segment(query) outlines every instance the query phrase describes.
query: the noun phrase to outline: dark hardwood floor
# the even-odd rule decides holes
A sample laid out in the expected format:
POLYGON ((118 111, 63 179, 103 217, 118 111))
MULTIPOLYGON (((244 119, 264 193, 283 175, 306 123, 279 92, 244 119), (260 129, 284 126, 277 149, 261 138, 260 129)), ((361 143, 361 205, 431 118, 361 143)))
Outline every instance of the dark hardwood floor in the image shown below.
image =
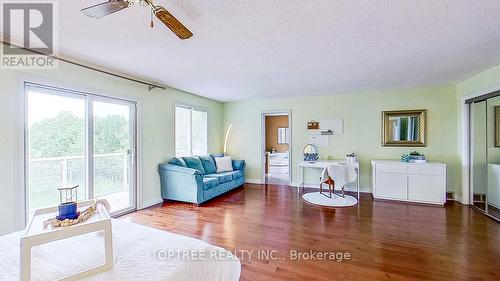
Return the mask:
POLYGON ((242 280, 417 280, 421 279, 444 280, 500 280, 500 224, 459 203, 448 203, 445 208, 389 202, 373 201, 369 194, 363 194, 357 207, 330 209, 308 205, 298 197, 295 188, 284 186, 245 184, 245 186, 197 207, 187 203, 169 202, 127 215, 123 219, 203 240, 231 251, 248 250, 274 250, 273 255, 276 259, 259 259, 255 254, 250 258, 242 254, 242 280), (305 253, 315 251, 346 252, 350 254, 350 259, 339 262, 331 260, 291 260, 290 250, 305 253))

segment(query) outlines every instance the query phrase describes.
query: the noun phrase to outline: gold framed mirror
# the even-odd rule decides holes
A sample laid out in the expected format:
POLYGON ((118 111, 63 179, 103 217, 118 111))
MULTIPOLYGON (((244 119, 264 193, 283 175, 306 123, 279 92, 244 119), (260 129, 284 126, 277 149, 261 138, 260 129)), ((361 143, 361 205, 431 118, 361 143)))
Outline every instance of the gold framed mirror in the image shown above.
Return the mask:
POLYGON ((426 146, 427 112, 424 108, 419 110, 409 110, 387 111, 382 111, 382 146, 411 147, 421 147, 426 146))

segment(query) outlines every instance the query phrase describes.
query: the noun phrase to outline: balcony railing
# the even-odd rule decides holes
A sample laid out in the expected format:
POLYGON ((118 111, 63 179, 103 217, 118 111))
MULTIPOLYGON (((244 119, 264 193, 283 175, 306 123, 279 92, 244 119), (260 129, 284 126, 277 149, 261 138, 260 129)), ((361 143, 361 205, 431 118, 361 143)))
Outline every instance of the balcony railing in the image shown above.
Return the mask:
MULTIPOLYGON (((57 157, 29 159, 29 201, 30 209, 53 205, 58 203, 58 195, 57 188, 62 186, 79 185, 78 196, 80 199, 87 198, 86 181, 86 165, 84 156, 68 156, 66 157, 57 157)), ((94 165, 93 173, 94 193, 93 197, 100 197, 117 192, 128 191, 129 187, 129 155, 126 153, 111 153, 109 154, 98 154, 94 155, 94 165)))

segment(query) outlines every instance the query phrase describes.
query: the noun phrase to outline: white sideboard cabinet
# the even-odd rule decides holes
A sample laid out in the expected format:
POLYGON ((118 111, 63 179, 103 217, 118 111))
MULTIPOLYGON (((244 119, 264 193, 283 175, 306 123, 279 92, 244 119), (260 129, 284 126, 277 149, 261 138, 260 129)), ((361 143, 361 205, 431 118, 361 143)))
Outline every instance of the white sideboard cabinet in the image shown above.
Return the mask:
POLYGON ((444 205, 446 199, 446 164, 433 162, 425 163, 404 163, 399 161, 377 160, 372 160, 372 175, 373 197, 377 199, 397 200, 401 201, 444 205))

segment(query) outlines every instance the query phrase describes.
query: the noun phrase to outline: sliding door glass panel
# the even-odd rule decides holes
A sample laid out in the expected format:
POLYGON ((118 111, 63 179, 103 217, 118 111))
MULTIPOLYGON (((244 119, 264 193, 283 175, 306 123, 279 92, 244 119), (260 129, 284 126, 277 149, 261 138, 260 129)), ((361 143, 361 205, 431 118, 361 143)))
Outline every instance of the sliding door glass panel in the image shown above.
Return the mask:
POLYGON ((135 210, 136 194, 136 187, 135 183, 136 173, 135 153, 136 127, 136 103, 94 96, 89 94, 27 83, 25 87, 26 99, 26 137, 25 142, 26 166, 26 207, 29 214, 35 210, 43 207, 56 206, 60 203, 58 188, 78 186, 78 201, 96 198, 105 198, 110 202, 113 213, 135 210))
POLYGON ((175 117, 175 152, 176 156, 187 156, 191 155, 191 109, 180 106, 176 106, 175 117))
POLYGON ((488 163, 487 171, 488 177, 487 175, 486 209, 488 214, 500 220, 500 97, 496 97, 487 100, 487 143, 488 149, 487 153, 488 163))
POLYGON ((199 156, 207 154, 207 112, 193 109, 192 112, 192 155, 197 155, 199 156))
POLYGON ((87 198, 85 176, 86 172, 85 165, 85 97, 75 95, 73 96, 62 92, 26 85, 27 111, 27 125, 26 148, 27 160, 26 164, 27 178, 27 207, 29 213, 39 208, 58 205, 59 199, 58 187, 79 185, 78 192, 79 199, 87 198))
POLYGON ((111 206, 112 212, 129 209, 134 207, 134 202, 133 165, 132 167, 134 140, 134 112, 135 106, 130 104, 95 101, 92 103, 93 113, 93 198, 104 198, 108 200, 111 206))
POLYGON ((470 105, 470 134, 471 156, 471 179, 472 201, 474 206, 482 210, 486 210, 486 200, 487 194, 486 190, 487 182, 487 133, 486 129, 487 119, 486 101, 474 103, 470 105))

